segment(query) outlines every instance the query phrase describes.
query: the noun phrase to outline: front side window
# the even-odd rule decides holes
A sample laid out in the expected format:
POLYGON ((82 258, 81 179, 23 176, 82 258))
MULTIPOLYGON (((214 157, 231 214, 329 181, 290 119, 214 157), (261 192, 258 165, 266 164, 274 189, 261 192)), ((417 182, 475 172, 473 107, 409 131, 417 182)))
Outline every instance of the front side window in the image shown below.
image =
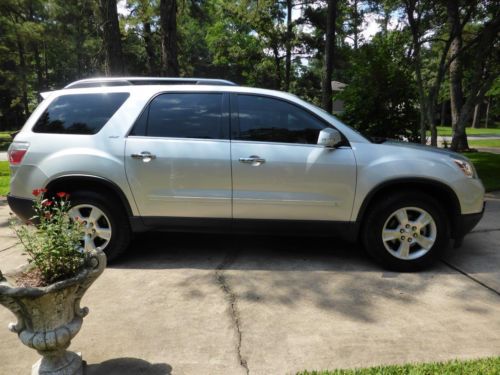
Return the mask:
POLYGON ((33 131, 39 133, 78 134, 84 134, 88 135, 95 134, 102 128, 126 100, 130 94, 127 93, 98 93, 90 94, 63 95, 55 99, 48 107, 40 117, 34 126, 33 131))
POLYGON ((235 137, 240 140, 289 143, 313 144, 317 144, 319 132, 327 126, 323 122, 299 107, 282 100, 267 97, 252 95, 244 95, 238 94, 237 100, 239 115, 239 134, 235 137))
POLYGON ((191 138, 212 139, 220 139, 224 138, 224 128, 225 124, 222 120, 222 105, 223 95, 215 93, 170 93, 159 95, 153 99, 149 107, 146 124, 145 135, 155 137, 191 138))

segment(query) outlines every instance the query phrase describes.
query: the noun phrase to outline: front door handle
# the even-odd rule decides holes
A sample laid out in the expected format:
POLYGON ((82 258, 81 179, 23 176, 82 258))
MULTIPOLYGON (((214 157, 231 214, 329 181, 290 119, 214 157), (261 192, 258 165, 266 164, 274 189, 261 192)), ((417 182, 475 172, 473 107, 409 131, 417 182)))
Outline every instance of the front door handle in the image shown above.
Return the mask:
POLYGON ((144 151, 139 154, 134 153, 130 156, 134 159, 139 159, 146 163, 156 158, 156 155, 152 154, 151 153, 147 151, 144 151))
POLYGON ((250 164, 253 166, 259 166, 265 163, 266 161, 265 159, 255 155, 250 155, 252 156, 244 158, 246 157, 239 158, 239 162, 241 163, 250 164))

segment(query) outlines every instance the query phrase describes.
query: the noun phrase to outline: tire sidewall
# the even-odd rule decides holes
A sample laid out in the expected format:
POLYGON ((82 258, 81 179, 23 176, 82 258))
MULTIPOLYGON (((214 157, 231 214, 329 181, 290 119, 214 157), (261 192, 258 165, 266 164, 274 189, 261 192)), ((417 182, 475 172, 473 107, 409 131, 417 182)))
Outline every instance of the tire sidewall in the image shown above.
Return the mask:
POLYGON ((83 204, 92 205, 102 210, 109 220, 109 224, 111 228, 111 238, 104 250, 109 262, 113 260, 125 250, 128 244, 130 237, 130 229, 125 215, 120 208, 119 204, 112 197, 100 195, 94 192, 88 191, 78 191, 71 194, 69 199, 71 208, 72 207, 83 204))
POLYGON ((384 266, 392 270, 406 272, 417 271, 427 266, 440 257, 440 256, 447 247, 449 239, 449 225, 444 211, 438 202, 431 197, 423 194, 413 193, 399 194, 375 205, 369 215, 363 229, 364 245, 366 250, 373 258, 384 266), (416 207, 424 210, 433 218, 436 225, 437 233, 435 242, 431 249, 425 254, 419 258, 412 260, 405 260, 397 258, 390 253, 385 247, 382 238, 382 231, 387 220, 397 210, 406 207, 416 207))

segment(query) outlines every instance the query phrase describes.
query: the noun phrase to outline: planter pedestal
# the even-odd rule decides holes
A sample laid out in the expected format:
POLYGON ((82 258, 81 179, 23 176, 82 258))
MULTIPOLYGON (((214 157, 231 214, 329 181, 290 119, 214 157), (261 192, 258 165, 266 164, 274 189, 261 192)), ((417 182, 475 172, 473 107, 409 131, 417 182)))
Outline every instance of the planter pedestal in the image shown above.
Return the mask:
POLYGON ((23 344, 36 350, 43 357, 32 367, 32 375, 70 375, 83 373, 81 355, 65 350, 70 346, 71 340, 79 331, 83 323, 83 319, 88 313, 88 308, 80 308, 80 301, 86 291, 90 286, 104 270, 106 266, 106 255, 100 250, 93 250, 88 253, 84 269, 73 278, 55 283, 46 287, 32 288, 20 288, 11 286, 0 274, 0 303, 13 312, 17 319, 17 323, 11 323, 8 328, 18 335, 23 344))
POLYGON ((49 354, 45 355, 33 365, 31 375, 47 374, 66 374, 77 375, 83 374, 83 370, 81 354, 63 350, 63 353, 57 353, 54 357, 49 354))

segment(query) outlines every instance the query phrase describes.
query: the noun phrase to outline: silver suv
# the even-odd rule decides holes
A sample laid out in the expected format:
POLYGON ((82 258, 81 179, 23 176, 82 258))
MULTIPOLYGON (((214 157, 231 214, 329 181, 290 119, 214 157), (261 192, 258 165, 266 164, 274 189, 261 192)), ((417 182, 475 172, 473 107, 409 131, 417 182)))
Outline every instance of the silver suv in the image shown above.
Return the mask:
POLYGON ((71 194, 72 214, 86 222, 85 244, 103 248, 110 259, 114 259, 126 248, 133 233, 150 230, 191 231, 282 232, 292 234, 339 235, 349 240, 360 240, 369 254, 386 267, 397 270, 413 270, 421 268, 438 257, 452 237, 457 245, 482 217, 484 189, 471 162, 462 155, 435 148, 400 142, 389 141, 374 143, 326 112, 288 93, 238 86, 224 80, 137 78, 80 80, 61 90, 43 94, 45 99, 34 112, 8 149, 12 175, 8 204, 21 219, 31 217, 32 189, 44 187, 49 197, 62 190, 71 194))

